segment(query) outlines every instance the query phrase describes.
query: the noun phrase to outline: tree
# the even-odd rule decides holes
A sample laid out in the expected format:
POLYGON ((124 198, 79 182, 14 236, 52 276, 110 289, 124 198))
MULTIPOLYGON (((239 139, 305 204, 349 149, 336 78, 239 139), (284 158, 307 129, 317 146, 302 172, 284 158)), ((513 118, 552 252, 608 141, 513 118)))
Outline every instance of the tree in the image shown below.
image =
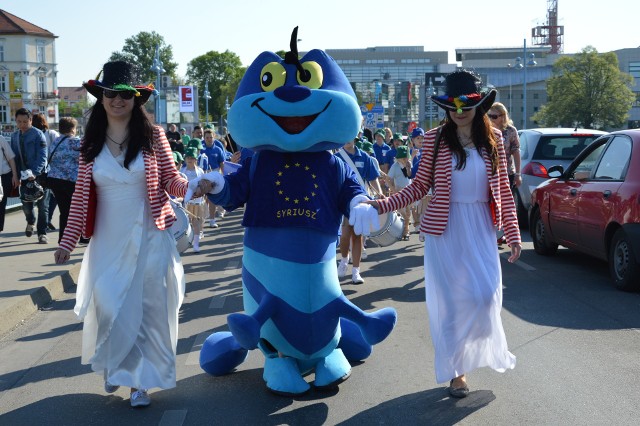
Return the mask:
POLYGON ((608 128, 618 128, 624 125, 635 97, 631 88, 633 84, 633 77, 619 70, 617 56, 612 52, 600 54, 592 46, 588 46, 573 57, 562 57, 553 65, 553 75, 547 82, 548 102, 533 116, 534 120, 547 127, 578 127, 603 129, 608 128))
POLYGON ((82 100, 78 102, 71 104, 64 100, 60 100, 58 107, 59 112, 60 116, 70 116, 79 119, 81 119, 85 113, 92 105, 86 100, 82 100))
POLYGON ((190 84, 197 85, 199 90, 199 97, 198 101, 199 109, 202 114, 206 111, 203 94, 206 82, 208 82, 208 88, 211 98, 209 102, 209 114, 214 117, 219 117, 226 114, 225 105, 225 101, 227 97, 231 103, 234 95, 244 71, 240 58, 234 53, 227 50, 223 52, 210 51, 190 61, 187 67, 187 79, 190 84))
POLYGON ((155 55, 156 46, 159 46, 160 57, 166 74, 175 78, 178 65, 173 59, 172 46, 166 44, 163 37, 155 32, 142 32, 126 39, 122 51, 112 53, 108 61, 123 60, 137 65, 139 74, 136 79, 135 83, 145 84, 151 82, 155 84, 157 75, 151 69, 155 55))

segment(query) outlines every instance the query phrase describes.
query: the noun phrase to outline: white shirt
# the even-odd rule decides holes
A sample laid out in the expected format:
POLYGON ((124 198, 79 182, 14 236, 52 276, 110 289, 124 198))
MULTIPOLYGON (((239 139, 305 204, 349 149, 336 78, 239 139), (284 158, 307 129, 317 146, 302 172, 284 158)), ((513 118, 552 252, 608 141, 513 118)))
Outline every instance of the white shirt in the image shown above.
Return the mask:
POLYGON ((10 160, 15 158, 15 155, 12 150, 7 141, 4 137, 0 135, 0 175, 5 174, 11 172, 11 169, 7 159, 10 160))

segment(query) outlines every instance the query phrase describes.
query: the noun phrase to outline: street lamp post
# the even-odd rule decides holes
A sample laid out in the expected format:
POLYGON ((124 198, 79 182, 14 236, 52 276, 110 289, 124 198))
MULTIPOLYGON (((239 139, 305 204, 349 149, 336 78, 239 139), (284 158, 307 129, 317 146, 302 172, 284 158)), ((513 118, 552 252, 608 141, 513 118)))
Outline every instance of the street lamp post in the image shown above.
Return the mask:
POLYGON ((512 114, 512 71, 513 65, 510 63, 506 65, 509 70, 508 72, 509 76, 509 114, 512 114))
POLYGON ((162 123, 161 105, 160 98, 160 93, 159 89, 161 86, 161 75, 167 71, 163 68, 163 64, 160 58, 159 45, 157 45, 155 50, 155 54, 152 66, 151 66, 150 70, 156 73, 156 89, 157 93, 155 95, 155 106, 156 122, 160 124, 162 123))
POLYGON ((431 98, 432 95, 434 95, 434 88, 432 78, 429 78, 428 92, 427 103, 426 103, 429 115, 429 129, 432 129, 433 127, 432 123, 433 119, 433 101, 431 98))
MULTIPOLYGON (((536 66, 538 64, 535 60, 535 54, 531 53, 527 62, 523 64, 521 58, 516 58, 516 68, 524 70, 523 91, 523 121, 522 130, 526 129, 527 121, 527 68, 532 66, 536 66)), ((523 52, 523 57, 526 62, 527 56, 526 39, 524 39, 523 52)))
POLYGON ((206 124, 209 124, 208 104, 208 103, 211 98, 210 93, 208 87, 208 81, 205 82, 205 87, 203 95, 205 100, 205 113, 206 115, 205 120, 206 124))

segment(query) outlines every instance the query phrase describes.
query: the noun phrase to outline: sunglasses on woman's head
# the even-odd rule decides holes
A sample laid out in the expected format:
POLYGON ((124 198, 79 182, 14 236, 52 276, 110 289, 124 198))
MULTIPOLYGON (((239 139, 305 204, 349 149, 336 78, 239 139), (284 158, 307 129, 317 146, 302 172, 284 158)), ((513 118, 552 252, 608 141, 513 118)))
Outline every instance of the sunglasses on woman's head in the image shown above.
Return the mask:
POLYGON ((490 114, 487 114, 490 119, 495 119, 493 120, 497 119, 503 115, 499 114, 501 115, 490 114))
POLYGON ((123 91, 109 90, 111 89, 105 89, 104 88, 103 93, 105 97, 110 99, 114 98, 118 95, 119 95, 121 99, 126 100, 132 99, 135 94, 135 92, 127 90, 123 91))

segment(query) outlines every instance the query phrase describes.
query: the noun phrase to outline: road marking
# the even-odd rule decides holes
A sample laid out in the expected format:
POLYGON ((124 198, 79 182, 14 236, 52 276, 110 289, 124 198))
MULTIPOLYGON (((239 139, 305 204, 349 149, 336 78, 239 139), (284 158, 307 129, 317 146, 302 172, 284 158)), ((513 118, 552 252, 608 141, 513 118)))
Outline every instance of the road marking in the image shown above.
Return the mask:
POLYGON ((185 418, 186 418, 187 410, 166 410, 163 414, 158 426, 179 426, 183 425, 185 418))
POLYGON ((205 341, 212 333, 211 331, 207 331, 201 333, 196 336, 194 343, 187 358, 185 365, 199 365, 199 360, 200 350, 202 346, 205 341))
MULTIPOLYGON (((519 260, 514 263, 514 265, 518 266, 527 271, 534 271, 537 269, 519 260)), ((508 261, 509 258, 511 254, 510 252, 506 252, 499 255, 504 259, 508 261)))
POLYGON ((211 302, 209 306, 209 309, 221 309, 224 305, 226 300, 226 296, 213 296, 211 302))

